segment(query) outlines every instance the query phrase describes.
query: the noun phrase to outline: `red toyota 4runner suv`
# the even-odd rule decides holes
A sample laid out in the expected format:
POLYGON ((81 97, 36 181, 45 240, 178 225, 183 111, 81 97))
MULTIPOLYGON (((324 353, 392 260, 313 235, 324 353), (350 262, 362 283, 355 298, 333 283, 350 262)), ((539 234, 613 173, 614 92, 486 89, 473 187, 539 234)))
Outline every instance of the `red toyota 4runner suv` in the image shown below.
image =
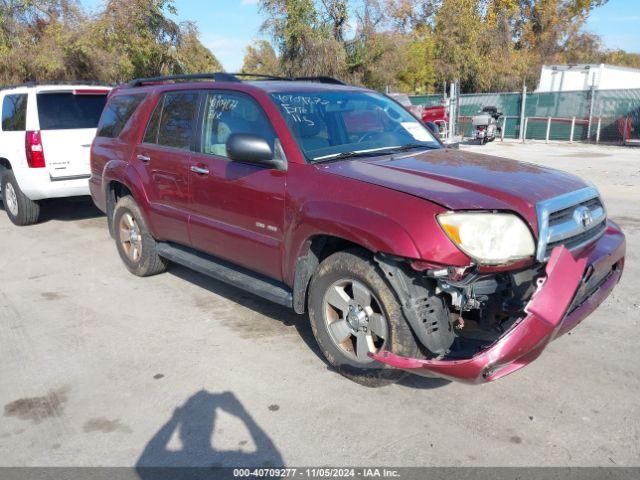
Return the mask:
POLYGON ((549 342, 576 326, 610 294, 622 275, 626 241, 619 227, 608 219, 598 190, 573 175, 528 164, 444 148, 417 119, 390 98, 373 91, 344 84, 330 78, 240 80, 231 73, 136 80, 111 92, 91 152, 91 191, 96 205, 107 214, 109 228, 123 262, 131 272, 141 277, 161 273, 173 261, 303 313, 308 312, 313 332, 328 363, 350 378, 371 386, 389 383, 408 372, 475 383, 493 381, 537 359, 549 342))

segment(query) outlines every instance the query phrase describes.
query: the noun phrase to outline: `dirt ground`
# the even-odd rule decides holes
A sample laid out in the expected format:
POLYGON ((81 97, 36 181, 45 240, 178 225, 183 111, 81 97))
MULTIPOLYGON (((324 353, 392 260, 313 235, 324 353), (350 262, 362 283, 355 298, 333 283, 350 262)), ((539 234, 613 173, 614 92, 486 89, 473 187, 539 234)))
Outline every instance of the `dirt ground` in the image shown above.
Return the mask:
POLYGON ((560 144, 496 143, 483 147, 465 145, 461 147, 572 171, 599 186, 611 216, 626 231, 628 242, 627 266, 622 282, 603 306, 572 333, 557 340, 533 365, 494 383, 478 387, 413 377, 398 385, 371 391, 333 373, 320 358, 305 318, 179 266, 155 278, 139 279, 126 272, 108 235, 104 217, 88 202, 55 201, 45 204, 43 223, 18 230, 0 211, 0 466, 264 465, 399 466, 640 466, 640 349, 638 343, 640 312, 640 149, 560 144))

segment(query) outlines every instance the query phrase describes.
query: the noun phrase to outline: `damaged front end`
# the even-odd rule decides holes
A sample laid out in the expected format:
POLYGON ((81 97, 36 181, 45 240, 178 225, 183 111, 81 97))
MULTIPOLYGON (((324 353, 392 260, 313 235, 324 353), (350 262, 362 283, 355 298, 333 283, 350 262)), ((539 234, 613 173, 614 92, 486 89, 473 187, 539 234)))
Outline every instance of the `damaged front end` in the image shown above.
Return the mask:
POLYGON ((424 376, 434 376, 472 383, 488 382, 505 376, 535 360, 550 342, 571 329, 592 312, 606 299, 620 279, 624 263, 625 247, 624 236, 614 223, 609 223, 603 236, 576 256, 563 246, 554 248, 547 263, 509 272, 483 273, 458 269, 427 270, 420 273, 396 260, 381 255, 376 259, 401 301, 403 311, 417 338, 424 347, 425 358, 404 358, 385 350, 373 356, 377 361, 424 376))

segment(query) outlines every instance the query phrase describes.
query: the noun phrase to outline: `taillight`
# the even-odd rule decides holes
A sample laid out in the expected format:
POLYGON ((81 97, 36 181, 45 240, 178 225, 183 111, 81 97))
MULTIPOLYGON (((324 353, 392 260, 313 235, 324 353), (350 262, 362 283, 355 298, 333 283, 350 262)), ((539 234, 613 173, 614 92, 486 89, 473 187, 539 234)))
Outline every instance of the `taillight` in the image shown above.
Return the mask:
POLYGON ((46 168, 43 146, 42 144, 40 131, 26 131, 25 143, 26 157, 29 168, 46 168))

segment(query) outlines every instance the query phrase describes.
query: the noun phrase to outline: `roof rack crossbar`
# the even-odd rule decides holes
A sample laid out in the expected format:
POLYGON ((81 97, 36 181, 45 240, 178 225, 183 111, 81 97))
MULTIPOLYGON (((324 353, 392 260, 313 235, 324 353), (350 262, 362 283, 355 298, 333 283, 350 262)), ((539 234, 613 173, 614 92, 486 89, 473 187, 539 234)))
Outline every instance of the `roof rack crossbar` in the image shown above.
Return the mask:
POLYGON ((240 77, 245 77, 265 80, 268 81, 303 81, 314 82, 338 85, 345 85, 347 84, 335 78, 327 76, 286 77, 267 74, 249 73, 242 72, 238 73, 216 72, 218 73, 185 74, 142 78, 135 79, 126 84, 130 87, 138 87, 147 84, 161 83, 173 81, 183 81, 212 80, 216 82, 241 82, 240 77))
POLYGON ((239 82, 239 80, 232 74, 221 72, 216 73, 198 74, 186 74, 152 77, 135 79, 126 84, 131 87, 138 87, 146 84, 159 83, 171 81, 206 80, 212 80, 218 82, 239 82))
POLYGON ((298 81, 309 81, 314 82, 331 84, 340 85, 348 85, 340 80, 333 77, 327 76, 305 76, 301 77, 296 77, 291 80, 298 81))
POLYGON ((230 73, 230 75, 237 76, 253 78, 259 78, 267 80, 274 80, 291 81, 291 78, 273 75, 267 74, 251 73, 247 73, 242 72, 238 73, 230 73))

